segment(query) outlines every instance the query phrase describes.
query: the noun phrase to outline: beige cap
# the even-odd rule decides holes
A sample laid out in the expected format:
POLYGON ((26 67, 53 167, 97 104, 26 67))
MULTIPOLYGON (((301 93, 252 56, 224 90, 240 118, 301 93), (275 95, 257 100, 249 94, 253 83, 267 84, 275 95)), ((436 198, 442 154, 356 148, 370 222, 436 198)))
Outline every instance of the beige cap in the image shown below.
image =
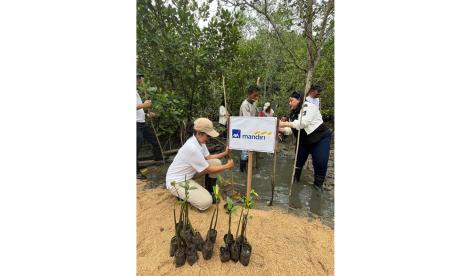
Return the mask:
POLYGON ((194 129, 197 131, 203 132, 207 134, 212 137, 216 137, 219 136, 219 133, 214 129, 213 124, 208 118, 199 118, 194 121, 194 129))

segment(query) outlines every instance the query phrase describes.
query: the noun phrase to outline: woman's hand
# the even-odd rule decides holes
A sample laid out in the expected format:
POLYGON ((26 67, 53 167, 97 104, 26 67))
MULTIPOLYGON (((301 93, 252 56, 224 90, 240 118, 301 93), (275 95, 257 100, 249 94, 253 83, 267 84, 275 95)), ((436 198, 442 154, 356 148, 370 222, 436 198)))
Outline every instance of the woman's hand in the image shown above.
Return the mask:
POLYGON ((292 127, 292 124, 289 122, 285 122, 279 121, 279 128, 290 127, 292 127))

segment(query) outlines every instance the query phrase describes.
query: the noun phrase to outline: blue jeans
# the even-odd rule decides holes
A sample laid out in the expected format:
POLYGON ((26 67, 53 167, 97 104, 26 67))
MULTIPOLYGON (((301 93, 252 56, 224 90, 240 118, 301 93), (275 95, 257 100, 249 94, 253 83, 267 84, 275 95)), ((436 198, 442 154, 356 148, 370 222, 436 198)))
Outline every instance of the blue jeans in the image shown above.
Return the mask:
MULTIPOLYGON (((300 141, 297 159, 296 166, 298 168, 303 168, 308 158, 309 154, 313 155, 312 156, 312 161, 314 170, 314 174, 315 178, 319 177, 319 178, 324 180, 327 170, 330 151, 331 134, 331 130, 327 129, 324 134, 322 138, 319 142, 313 144, 309 144, 304 140, 300 141)), ((301 136, 301 138, 304 138, 306 136, 301 136)))

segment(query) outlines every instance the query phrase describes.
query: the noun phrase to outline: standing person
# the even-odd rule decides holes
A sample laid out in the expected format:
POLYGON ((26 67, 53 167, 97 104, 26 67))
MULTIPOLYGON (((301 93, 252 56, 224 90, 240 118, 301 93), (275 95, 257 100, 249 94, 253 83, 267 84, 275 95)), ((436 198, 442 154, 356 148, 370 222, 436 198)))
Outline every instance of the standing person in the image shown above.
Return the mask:
MULTIPOLYGON (((144 139, 149 142, 152 146, 153 159, 158 161, 163 159, 161 150, 154 134, 147 125, 145 121, 145 117, 146 115, 150 118, 153 118, 157 115, 153 112, 149 112, 145 115, 144 109, 150 109, 153 103, 149 100, 145 100, 143 104, 138 91, 136 89, 137 103, 137 115, 136 119, 137 125, 137 157, 139 157, 140 148, 143 145, 144 139)), ((142 83, 144 79, 144 75, 140 73, 137 73, 137 83, 138 87, 142 83)), ((137 179, 146 179, 146 177, 140 173, 140 169, 137 163, 137 179)))
POLYGON ((194 135, 185 142, 176 155, 172 163, 169 167, 166 176, 166 188, 175 196, 184 199, 185 197, 184 189, 178 185, 188 180, 190 187, 195 187, 189 194, 188 202, 193 206, 200 210, 205 210, 209 208, 212 203, 216 203, 213 194, 213 188, 216 184, 217 174, 233 167, 233 160, 229 160, 223 165, 219 159, 225 157, 230 152, 227 146, 224 152, 210 155, 206 143, 210 137, 216 137, 220 134, 214 129, 213 124, 208 118, 200 118, 194 121, 194 135), (205 188, 192 179, 197 175, 205 173, 205 188), (174 187, 172 181, 177 184, 174 187))
POLYGON ((293 133, 296 138, 300 128, 300 138, 295 171, 295 180, 300 182, 300 178, 304 164, 307 160, 309 154, 312 154, 312 159, 314 171, 314 187, 322 192, 323 185, 326 175, 330 150, 331 130, 325 126, 320 112, 317 106, 309 102, 304 102, 303 94, 299 92, 293 92, 290 96, 289 101, 289 105, 291 109, 290 122, 279 121, 279 130, 287 135, 293 133), (299 113, 303 107, 302 114, 299 113))
POLYGON ((320 85, 316 84, 314 85, 312 85, 307 94, 305 100, 312 103, 318 107, 319 109, 320 107, 320 98, 319 100, 320 94, 323 89, 320 85))
POLYGON ((229 114, 225 106, 225 101, 224 96, 223 96, 220 108, 219 109, 219 124, 225 128, 225 130, 223 133, 223 137, 226 138, 227 132, 227 119, 228 121, 229 114))
MULTIPOLYGON (((239 114, 239 116, 248 116, 253 117, 257 116, 258 112, 258 109, 256 105, 257 100, 258 100, 260 89, 257 85, 250 85, 247 90, 247 97, 242 103, 240 107, 239 114)), ((247 150, 243 150, 242 152, 241 150, 240 165, 240 171, 244 173, 246 166, 248 159, 248 152, 247 150)))
POLYGON ((274 115, 274 111, 271 107, 271 104, 268 102, 267 101, 264 105, 263 110, 265 117, 273 117, 274 115))

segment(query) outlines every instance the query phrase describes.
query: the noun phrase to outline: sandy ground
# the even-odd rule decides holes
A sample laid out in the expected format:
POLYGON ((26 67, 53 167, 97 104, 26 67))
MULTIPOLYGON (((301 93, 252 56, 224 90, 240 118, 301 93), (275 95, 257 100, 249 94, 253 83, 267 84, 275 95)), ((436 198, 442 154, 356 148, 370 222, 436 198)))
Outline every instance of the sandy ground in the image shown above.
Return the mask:
MULTIPOLYGON (((138 189, 137 196, 137 275, 145 276, 152 275, 334 275, 334 234, 333 230, 317 221, 309 222, 307 219, 284 213, 279 210, 251 210, 249 214, 254 217, 248 222, 247 237, 252 246, 252 254, 249 265, 245 267, 239 262, 233 262, 221 263, 219 256, 219 248, 223 243, 223 237, 228 231, 228 218, 220 204, 220 214, 217 227, 218 235, 215 245, 212 259, 205 261, 199 251, 199 261, 192 266, 187 263, 182 267, 176 269, 173 258, 169 256, 169 250, 170 240, 174 234, 173 217, 172 212, 175 199, 167 190, 160 188, 146 190, 138 189)), ((190 219, 194 227, 198 228, 204 239, 208 229, 213 207, 203 213, 190 208, 189 213, 190 219)), ((232 227, 234 234, 239 218, 238 214, 232 217, 232 227)), ((179 206, 176 213, 179 214, 179 206)))

